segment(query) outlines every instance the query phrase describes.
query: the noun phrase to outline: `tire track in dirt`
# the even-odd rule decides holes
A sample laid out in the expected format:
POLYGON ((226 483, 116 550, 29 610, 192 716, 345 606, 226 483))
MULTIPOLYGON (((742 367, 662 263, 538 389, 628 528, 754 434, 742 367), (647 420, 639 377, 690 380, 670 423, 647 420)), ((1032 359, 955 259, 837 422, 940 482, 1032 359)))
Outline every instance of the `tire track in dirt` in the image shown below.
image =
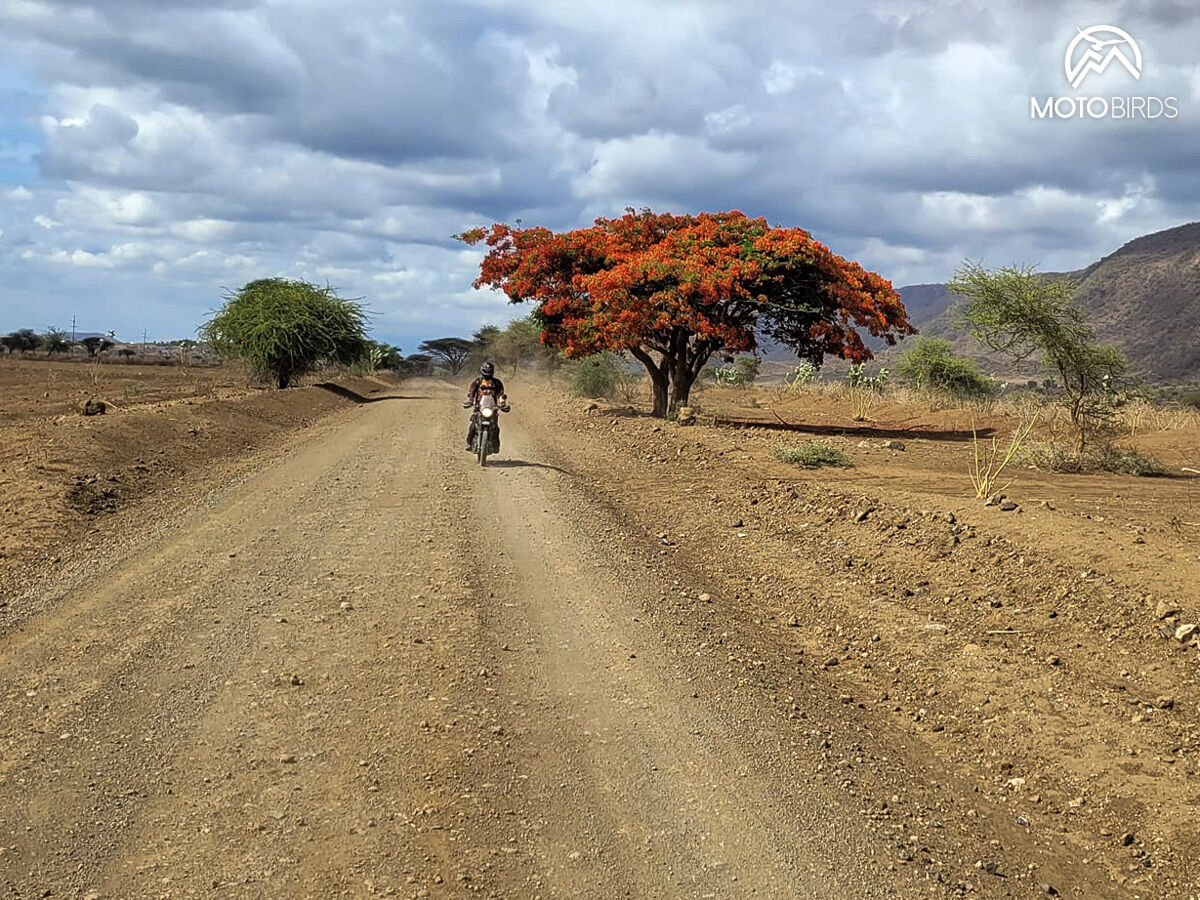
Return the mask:
POLYGON ((504 469, 471 472, 460 489, 480 526, 484 557, 500 561, 493 580, 498 602, 491 606, 499 632, 514 635, 504 644, 524 662, 515 668, 525 695, 534 686, 538 714, 524 741, 541 762, 526 784, 530 802, 548 816, 543 829, 554 837, 534 850, 546 862, 552 896, 586 896, 600 885, 599 895, 723 897, 758 892, 768 896, 881 896, 894 890, 879 884, 880 862, 871 858, 882 849, 826 797, 809 795, 776 779, 770 765, 744 750, 738 730, 762 728, 762 723, 733 720, 697 693, 698 682, 681 666, 671 664, 658 636, 640 611, 649 591, 663 576, 627 558, 619 548, 584 541, 587 517, 606 514, 580 503, 570 490, 574 476, 534 462, 533 440, 518 419, 506 426, 505 445, 514 457, 504 469))

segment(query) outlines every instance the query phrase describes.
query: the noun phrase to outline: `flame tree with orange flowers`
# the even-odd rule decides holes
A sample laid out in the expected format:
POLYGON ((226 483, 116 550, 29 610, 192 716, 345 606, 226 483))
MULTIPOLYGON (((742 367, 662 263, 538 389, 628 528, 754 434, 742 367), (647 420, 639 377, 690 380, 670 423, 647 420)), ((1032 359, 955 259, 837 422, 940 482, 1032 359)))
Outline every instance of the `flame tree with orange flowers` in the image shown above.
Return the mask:
POLYGON ((627 351, 647 368, 653 388, 653 414, 659 417, 687 402, 692 385, 712 355, 754 351, 758 334, 765 334, 819 366, 827 353, 860 363, 873 357, 856 329, 861 327, 890 344, 915 331, 891 282, 835 254, 800 228, 770 227, 764 218, 750 218, 738 211, 677 215, 630 209, 620 218, 598 218, 591 227, 557 233, 542 227, 521 228, 499 223, 458 234, 466 244, 487 244, 476 286, 502 290, 513 302, 534 302, 544 344, 560 347, 570 359, 605 351, 627 351))

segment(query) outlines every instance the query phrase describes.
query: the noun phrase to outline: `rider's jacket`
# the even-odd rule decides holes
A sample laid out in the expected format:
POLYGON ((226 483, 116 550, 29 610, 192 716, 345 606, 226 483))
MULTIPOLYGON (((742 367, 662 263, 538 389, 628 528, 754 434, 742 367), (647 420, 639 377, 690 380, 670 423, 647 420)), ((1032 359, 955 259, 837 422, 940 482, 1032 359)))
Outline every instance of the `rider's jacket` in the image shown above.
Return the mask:
POLYGON ((488 379, 481 376, 474 379, 467 391, 467 401, 475 405, 483 394, 489 394, 497 398, 504 395, 505 391, 501 379, 494 377, 488 379))

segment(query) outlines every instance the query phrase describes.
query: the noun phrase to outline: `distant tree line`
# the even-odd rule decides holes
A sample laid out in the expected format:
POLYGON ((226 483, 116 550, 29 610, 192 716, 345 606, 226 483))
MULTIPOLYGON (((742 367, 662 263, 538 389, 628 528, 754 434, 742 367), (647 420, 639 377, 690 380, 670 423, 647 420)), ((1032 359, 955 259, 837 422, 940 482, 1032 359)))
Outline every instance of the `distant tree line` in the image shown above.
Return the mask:
MULTIPOLYGON (((115 357, 123 361, 129 361, 142 354, 134 346, 115 341, 113 332, 109 332, 106 336, 90 335, 74 341, 69 338, 66 330, 51 327, 40 333, 32 329, 18 329, 0 337, 0 347, 8 356, 43 353, 49 358, 73 353, 77 348, 82 350, 89 359, 99 360, 102 356, 115 357)), ((196 341, 184 339, 168 342, 178 353, 180 363, 193 362, 191 355, 200 347, 196 341)), ((161 345, 155 361, 161 363, 163 351, 161 345)))
POLYGON ((60 353, 67 353, 76 345, 83 347, 89 357, 93 358, 115 347, 115 342, 106 337, 88 336, 76 342, 71 341, 64 330, 52 327, 40 334, 31 329, 21 329, 0 337, 0 346, 10 355, 17 353, 23 354, 40 351, 50 356, 60 353))

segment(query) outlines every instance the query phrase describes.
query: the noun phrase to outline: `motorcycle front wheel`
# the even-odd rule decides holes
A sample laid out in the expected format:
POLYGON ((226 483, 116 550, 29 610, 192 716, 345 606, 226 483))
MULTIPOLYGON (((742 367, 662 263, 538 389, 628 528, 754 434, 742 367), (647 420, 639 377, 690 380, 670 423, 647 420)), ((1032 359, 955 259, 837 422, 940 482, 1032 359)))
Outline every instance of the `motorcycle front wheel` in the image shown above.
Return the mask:
POLYGON ((480 428, 477 432, 476 436, 478 460, 481 467, 486 467, 486 459, 490 441, 490 430, 485 428, 480 428))

